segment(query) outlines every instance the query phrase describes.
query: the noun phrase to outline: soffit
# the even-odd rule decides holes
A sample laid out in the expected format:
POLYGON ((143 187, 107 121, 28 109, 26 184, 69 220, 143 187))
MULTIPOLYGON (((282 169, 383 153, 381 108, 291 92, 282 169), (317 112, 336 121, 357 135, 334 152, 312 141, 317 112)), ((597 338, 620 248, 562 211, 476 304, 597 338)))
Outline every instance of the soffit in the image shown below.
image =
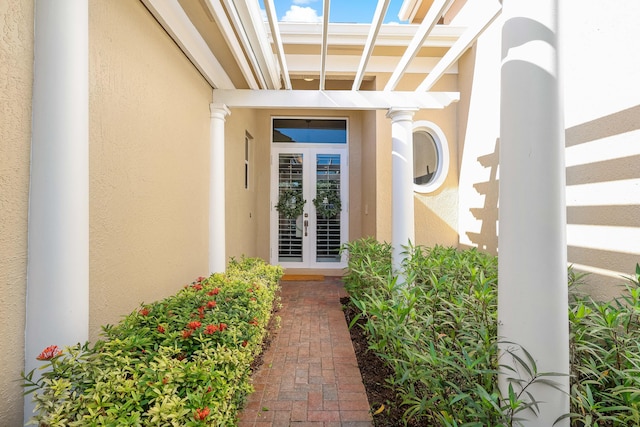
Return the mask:
MULTIPOLYGON (((229 95, 229 89, 275 90, 291 87, 312 90, 343 90, 359 75, 359 79, 370 84, 376 75, 395 73, 397 83, 408 73, 414 82, 417 75, 423 75, 417 81, 433 73, 430 77, 433 82, 446 73, 457 73, 458 52, 468 49, 468 41, 474 42, 478 35, 469 34, 469 28, 435 24, 426 34, 420 34, 421 25, 393 25, 385 24, 373 26, 368 24, 306 23, 264 22, 256 0, 141 0, 215 89, 226 89, 225 99, 246 101, 248 91, 236 97, 229 95), (303 82, 308 77, 325 77, 319 82, 303 82), (408 45, 413 45, 411 59, 406 52, 408 45), (446 64, 437 65, 441 58, 447 58, 446 64), (373 43, 369 50, 364 49, 367 43, 373 43), (416 46, 417 36, 423 41, 416 46), (191 52, 194 45, 200 52, 191 52), (202 52, 202 46, 206 46, 208 52, 202 52), (208 63, 200 64, 203 57, 208 63), (321 49, 326 40, 326 50, 321 49), (277 38, 282 47, 278 49, 277 38), (398 62, 404 62, 401 69, 398 62)), ((433 3, 441 5, 443 0, 404 0, 412 5, 416 12, 429 9, 433 3)), ((456 100, 455 96, 433 96, 431 100, 456 100)), ((346 95, 341 92, 331 99, 343 101, 346 95)), ((374 101, 361 99, 369 105, 380 104, 376 97, 374 101)), ((453 5, 464 4, 464 0, 455 0, 453 5)), ((379 0, 379 8, 389 0, 379 0)), ((264 0, 268 7, 273 0, 264 0)), ((420 85, 431 88, 434 84, 420 85)), ((265 102, 261 96, 258 103, 265 102)), ((423 106, 432 104, 423 101, 423 106)))

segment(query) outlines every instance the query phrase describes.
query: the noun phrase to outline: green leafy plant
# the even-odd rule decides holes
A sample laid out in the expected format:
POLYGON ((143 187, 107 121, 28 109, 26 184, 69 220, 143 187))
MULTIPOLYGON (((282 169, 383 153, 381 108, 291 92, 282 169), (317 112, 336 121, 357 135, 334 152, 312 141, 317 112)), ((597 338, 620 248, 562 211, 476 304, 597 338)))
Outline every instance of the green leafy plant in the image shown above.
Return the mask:
POLYGON ((124 425, 137 426, 160 425, 174 426, 235 425, 237 414, 251 388, 249 379, 251 362, 261 350, 261 345, 277 299, 278 281, 282 273, 282 268, 269 266, 259 259, 244 258, 239 261, 231 260, 227 274, 215 274, 208 278, 199 278, 173 296, 150 304, 144 304, 116 325, 103 327, 103 338, 92 345, 88 343, 59 350, 55 345, 45 349, 39 358, 45 361, 40 376, 34 370, 23 376, 26 393, 33 393, 37 413, 31 423, 43 426, 117 426, 124 425))
MULTIPOLYGON (((352 328, 360 318, 367 321, 362 325, 368 337, 370 348, 395 372, 386 382, 402 398, 405 424, 439 426, 518 426, 525 412, 539 413, 540 403, 530 391, 533 383, 558 388, 557 377, 567 374, 539 372, 533 357, 523 348, 512 342, 502 357, 511 357, 511 363, 500 363, 497 330, 497 258, 472 249, 463 251, 441 246, 430 248, 408 246, 403 271, 405 284, 401 286, 391 272, 391 247, 371 239, 362 239, 343 246, 349 256, 345 284, 358 313, 351 323, 352 328), (504 372, 510 379, 508 389, 502 394, 497 384, 498 372, 504 372)), ((571 330, 571 411, 559 419, 571 418, 572 427, 640 425, 640 346, 637 337, 640 332, 640 266, 636 266, 636 276, 628 279, 624 296, 609 302, 599 302, 575 294, 568 311, 571 330)), ((580 284, 585 276, 569 270, 569 285, 573 287, 580 284)))

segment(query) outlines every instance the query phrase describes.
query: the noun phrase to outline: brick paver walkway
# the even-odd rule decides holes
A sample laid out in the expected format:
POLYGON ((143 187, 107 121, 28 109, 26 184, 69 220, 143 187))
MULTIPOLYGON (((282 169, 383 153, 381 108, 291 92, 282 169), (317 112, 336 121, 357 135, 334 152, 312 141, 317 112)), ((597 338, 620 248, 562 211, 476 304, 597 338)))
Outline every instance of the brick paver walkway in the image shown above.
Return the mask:
POLYGON ((248 403, 240 418, 239 427, 282 427, 286 426, 305 427, 372 427, 368 402, 339 298, 345 295, 341 281, 337 278, 327 278, 324 282, 308 281, 282 282, 282 308, 278 314, 281 318, 281 327, 275 334, 270 346, 265 352, 262 365, 253 376, 255 392, 249 396, 248 403))

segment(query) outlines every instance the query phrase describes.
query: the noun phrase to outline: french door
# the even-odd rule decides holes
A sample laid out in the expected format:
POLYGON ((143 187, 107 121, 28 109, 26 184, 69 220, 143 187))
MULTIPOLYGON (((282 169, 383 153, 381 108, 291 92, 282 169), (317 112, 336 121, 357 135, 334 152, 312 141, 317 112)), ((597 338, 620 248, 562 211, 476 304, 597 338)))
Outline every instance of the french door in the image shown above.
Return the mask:
POLYGON ((272 149, 271 170, 272 179, 271 202, 271 263, 280 265, 286 268, 344 268, 346 263, 340 253, 340 246, 348 240, 348 181, 347 152, 346 148, 298 146, 272 149))

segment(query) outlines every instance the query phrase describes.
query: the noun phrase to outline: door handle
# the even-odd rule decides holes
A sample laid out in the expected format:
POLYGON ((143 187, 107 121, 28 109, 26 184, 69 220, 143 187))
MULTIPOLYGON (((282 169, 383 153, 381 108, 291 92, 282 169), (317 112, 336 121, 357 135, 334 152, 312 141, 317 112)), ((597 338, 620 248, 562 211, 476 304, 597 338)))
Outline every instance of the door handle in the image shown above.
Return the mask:
POLYGON ((305 237, 308 236, 308 231, 307 233, 308 225, 309 220, 308 222, 308 220, 304 220, 304 231, 305 229, 304 233, 305 237))

